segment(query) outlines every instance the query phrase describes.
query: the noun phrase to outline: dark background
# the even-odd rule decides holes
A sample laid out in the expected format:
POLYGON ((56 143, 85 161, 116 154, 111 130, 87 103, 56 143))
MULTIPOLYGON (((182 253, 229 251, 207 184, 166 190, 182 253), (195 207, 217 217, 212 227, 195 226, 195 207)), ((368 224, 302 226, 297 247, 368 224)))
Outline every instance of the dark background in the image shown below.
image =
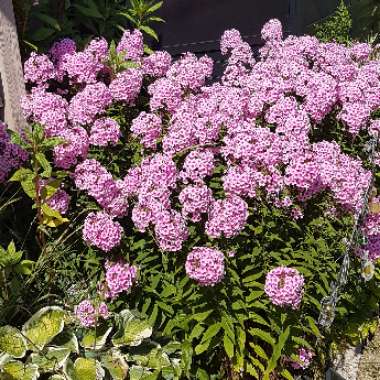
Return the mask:
POLYGON ((218 59, 219 41, 221 35, 226 29, 237 28, 245 38, 243 39, 254 47, 258 47, 262 43, 260 37, 260 31, 264 23, 272 18, 278 18, 283 24, 285 34, 301 34, 306 33, 308 26, 317 21, 324 18, 334 12, 340 0, 165 0, 159 15, 167 22, 160 24, 157 28, 160 41, 156 48, 166 50, 175 56, 187 51, 191 51, 195 53, 206 53, 214 58, 218 59))

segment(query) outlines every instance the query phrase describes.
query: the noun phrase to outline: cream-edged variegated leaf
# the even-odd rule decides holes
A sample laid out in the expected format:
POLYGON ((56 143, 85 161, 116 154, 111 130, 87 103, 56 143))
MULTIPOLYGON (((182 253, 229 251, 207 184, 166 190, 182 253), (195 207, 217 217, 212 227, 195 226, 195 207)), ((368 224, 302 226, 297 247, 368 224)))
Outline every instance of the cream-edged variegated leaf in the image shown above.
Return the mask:
POLYGON ((7 354, 15 358, 21 358, 25 355, 27 347, 25 339, 21 333, 17 328, 10 326, 2 326, 0 329, 0 352, 7 354))
POLYGON ((2 367, 2 371, 0 374, 0 380, 35 380, 39 378, 40 374, 38 370, 38 366, 34 364, 25 364, 19 361, 11 361, 7 363, 2 367))
POLYGON ((35 351, 43 349, 45 345, 49 343, 60 333, 61 333, 64 327, 64 320, 65 314, 64 310, 56 306, 50 306, 41 309, 28 320, 23 326, 22 333, 27 337, 28 345, 28 349, 35 351))

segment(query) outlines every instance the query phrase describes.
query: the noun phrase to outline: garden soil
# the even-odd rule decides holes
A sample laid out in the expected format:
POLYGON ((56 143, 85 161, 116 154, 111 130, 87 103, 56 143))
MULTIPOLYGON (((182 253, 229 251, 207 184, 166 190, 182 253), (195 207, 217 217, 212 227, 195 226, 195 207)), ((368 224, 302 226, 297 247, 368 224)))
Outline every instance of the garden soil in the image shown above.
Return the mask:
POLYGON ((379 328, 374 338, 370 341, 368 345, 364 350, 362 357, 360 361, 359 368, 357 376, 357 380, 380 380, 380 328, 379 328))

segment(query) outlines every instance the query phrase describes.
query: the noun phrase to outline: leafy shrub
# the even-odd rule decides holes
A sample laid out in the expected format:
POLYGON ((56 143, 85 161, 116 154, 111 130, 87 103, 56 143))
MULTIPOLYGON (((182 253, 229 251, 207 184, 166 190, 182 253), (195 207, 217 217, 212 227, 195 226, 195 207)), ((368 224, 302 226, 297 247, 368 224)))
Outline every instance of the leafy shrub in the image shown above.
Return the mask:
POLYGON ((159 342, 152 339, 152 329, 148 322, 126 309, 117 314, 107 315, 107 323, 100 324, 89 330, 83 330, 76 324, 76 320, 71 313, 56 306, 49 306, 41 309, 24 324, 21 330, 8 325, 0 327, 1 368, 0 377, 9 379, 30 380, 43 376, 50 375, 49 379, 74 379, 79 380, 111 378, 115 380, 124 380, 128 374, 130 380, 155 378, 162 373, 165 379, 180 378, 181 372, 177 357, 181 344, 167 340, 159 342))
POLYGON ((155 40, 159 39, 151 25, 164 21, 156 15, 157 10, 161 7, 162 3, 149 0, 108 0, 76 0, 72 1, 60 0, 13 0, 18 26, 18 31, 24 55, 29 49, 44 51, 56 40, 65 37, 73 38, 82 46, 86 45, 92 37, 102 36, 109 40, 119 38, 123 31, 129 27, 136 28, 155 40))
POLYGON ((379 38, 378 34, 380 29, 380 2, 377 0, 352 0, 350 5, 350 9, 353 21, 353 35, 355 38, 366 39, 373 36, 379 38))
POLYGON ((356 328, 364 340, 370 331, 368 320, 377 314, 379 269, 373 266, 378 258, 379 199, 372 195, 369 216, 361 219, 360 244, 355 241, 347 288, 340 297, 332 330, 322 330, 318 322, 323 300, 332 292, 331 283, 337 280, 341 259, 351 242, 347 242, 372 182, 373 158, 366 147, 379 132, 380 81, 378 53, 365 43, 348 47, 334 43, 324 44, 310 36, 282 38, 281 23, 271 19, 261 31, 265 44, 260 53, 260 61, 255 62, 251 49, 236 30, 226 31, 221 40, 221 51, 228 56, 228 63, 220 82, 208 84, 212 74, 212 59, 187 53, 174 63, 165 51, 145 55, 140 31, 126 31, 118 45, 95 38, 80 52, 72 40, 58 41, 45 56, 33 54, 24 66, 29 92, 22 105, 32 129, 12 138, 30 155, 30 161, 15 172, 10 182, 19 182, 36 210, 36 232, 40 249, 31 254, 36 256, 34 270, 26 282, 29 294, 56 294, 61 303, 74 308, 85 326, 93 326, 94 314, 107 315, 105 307, 116 314, 127 307, 140 312, 161 336, 170 336, 181 345, 180 367, 183 379, 291 378, 324 364, 329 347, 358 337, 351 332, 356 328), (100 297, 104 305, 94 302, 100 297), (360 277, 361 265, 366 269, 360 277))
POLYGON ((335 41, 339 43, 346 44, 350 41, 352 24, 352 19, 349 8, 346 5, 344 0, 341 0, 338 7, 335 12, 324 20, 319 22, 313 26, 313 34, 320 40, 324 42, 335 41))

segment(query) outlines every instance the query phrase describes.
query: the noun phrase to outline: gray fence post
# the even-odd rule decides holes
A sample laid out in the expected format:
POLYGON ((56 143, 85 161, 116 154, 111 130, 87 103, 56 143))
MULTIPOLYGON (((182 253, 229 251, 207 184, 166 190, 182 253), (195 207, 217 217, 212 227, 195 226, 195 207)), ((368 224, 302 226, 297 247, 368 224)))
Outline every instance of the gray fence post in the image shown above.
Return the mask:
POLYGON ((0 97, 2 98, 0 102, 0 113, 11 130, 18 130, 25 127, 26 123, 22 115, 20 103, 20 98, 25 92, 22 67, 18 39, 15 19, 12 2, 11 0, 0 0, 0 97))

